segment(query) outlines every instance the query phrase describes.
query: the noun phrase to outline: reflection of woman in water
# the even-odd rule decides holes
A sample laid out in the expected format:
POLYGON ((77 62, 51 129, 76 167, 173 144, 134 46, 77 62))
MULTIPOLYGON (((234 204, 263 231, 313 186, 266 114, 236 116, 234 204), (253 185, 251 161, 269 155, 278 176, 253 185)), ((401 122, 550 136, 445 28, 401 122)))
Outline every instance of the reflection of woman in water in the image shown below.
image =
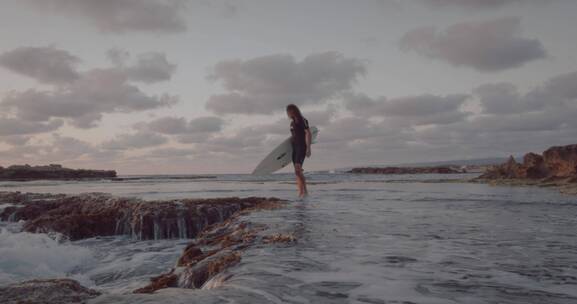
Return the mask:
POLYGON ((311 134, 307 120, 302 115, 298 107, 293 104, 289 104, 286 109, 288 117, 292 120, 290 128, 291 132, 292 156, 292 161, 294 165, 297 185, 299 192, 299 198, 305 198, 308 194, 307 188, 302 166, 305 158, 311 156, 311 134))

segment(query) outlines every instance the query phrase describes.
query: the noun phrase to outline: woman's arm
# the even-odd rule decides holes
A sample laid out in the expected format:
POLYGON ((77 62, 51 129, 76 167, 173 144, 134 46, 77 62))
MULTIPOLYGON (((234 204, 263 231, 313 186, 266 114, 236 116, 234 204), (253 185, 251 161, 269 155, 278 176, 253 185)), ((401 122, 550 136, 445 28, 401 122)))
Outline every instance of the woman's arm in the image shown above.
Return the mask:
POLYGON ((306 150, 306 156, 309 157, 311 156, 311 146, 312 136, 311 132, 309 128, 305 129, 306 150))

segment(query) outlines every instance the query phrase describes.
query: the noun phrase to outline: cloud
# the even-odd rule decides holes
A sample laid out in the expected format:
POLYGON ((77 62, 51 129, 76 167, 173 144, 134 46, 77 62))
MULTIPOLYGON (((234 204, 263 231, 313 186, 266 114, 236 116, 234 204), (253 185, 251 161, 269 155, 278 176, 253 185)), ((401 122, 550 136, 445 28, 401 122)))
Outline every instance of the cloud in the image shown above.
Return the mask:
POLYGON ((161 96, 150 96, 144 93, 137 87, 127 82, 127 77, 113 69, 95 69, 83 74, 81 78, 68 86, 58 88, 51 91, 41 91, 33 89, 21 92, 12 92, 4 99, 0 106, 13 110, 19 118, 30 121, 47 121, 53 118, 66 118, 75 126, 81 128, 91 128, 102 118, 103 113, 124 113, 147 110, 170 106, 176 102, 178 98, 166 94, 161 96))
POLYGON ((474 94, 479 98, 484 113, 489 114, 520 114, 528 112, 540 111, 546 108, 557 107, 566 107, 571 105, 577 103, 577 72, 573 72, 553 77, 545 82, 545 83, 530 90, 525 94, 521 94, 516 86, 510 83, 500 83, 483 85, 473 90, 474 94))
POLYGON ((77 15, 86 18, 103 32, 116 33, 137 32, 178 33, 186 30, 187 28, 183 14, 186 2, 178 0, 29 0, 46 11, 61 14, 66 14, 77 15))
POLYGON ((76 65, 80 62, 80 59, 66 51, 50 47, 21 47, 8 51, 0 55, 0 66, 19 74, 33 78, 42 83, 55 84, 71 82, 79 78, 79 74, 76 69, 76 65))
POLYGON ((31 139, 32 138, 31 136, 19 135, 9 135, 7 136, 0 136, 0 141, 1 141, 13 146, 23 146, 27 144, 31 139))
POLYGON ((577 103, 577 72, 553 77, 523 94, 516 86, 509 83, 486 84, 473 90, 474 94, 481 103, 482 112, 464 121, 449 125, 438 125, 433 128, 425 129, 414 134, 415 140, 434 146, 454 147, 455 153, 460 150, 467 150, 471 153, 482 153, 486 156, 502 155, 523 153, 530 150, 544 149, 551 145, 569 144, 574 143, 577 132, 577 103))
POLYGON ((180 118, 174 117, 163 117, 154 120, 148 123, 139 124, 138 128, 145 128, 151 131, 163 134, 171 135, 178 134, 182 134, 187 132, 187 122, 185 118, 179 117, 180 118))
POLYGON ((135 126, 138 129, 168 135, 177 135, 177 140, 182 143, 197 143, 206 141, 208 138, 221 131, 226 122, 222 118, 210 116, 194 118, 188 121, 182 117, 162 117, 147 123, 140 123, 135 126))
POLYGON ((173 134, 206 133, 212 133, 221 131, 225 121, 218 117, 209 116, 205 117, 200 117, 194 118, 189 121, 181 117, 162 117, 145 124, 144 127, 151 131, 163 134, 168 134, 175 135, 173 134))
POLYGON ((467 9, 488 9, 501 7, 509 4, 520 3, 528 0, 419 0, 422 2, 432 7, 444 8, 447 7, 459 7, 467 9))
POLYGON ((188 133, 212 133, 221 131, 222 127, 225 123, 224 120, 218 117, 199 117, 189 121, 188 128, 188 133))
POLYGON ((38 164, 55 163, 69 163, 84 162, 89 163, 99 168, 104 162, 108 162, 117 157, 117 153, 113 151, 103 151, 97 147, 85 141, 75 138, 54 133, 49 137, 45 139, 31 143, 30 137, 25 144, 13 144, 13 147, 0 151, 0 156, 2 156, 4 161, 8 163, 34 163, 38 164))
POLYGON ((385 97, 381 97, 374 99, 362 94, 349 95, 346 101, 346 107, 351 111, 357 115, 365 117, 380 117, 393 118, 404 124, 422 125, 435 124, 447 124, 461 121, 466 118, 469 114, 461 110, 462 105, 468 100, 470 96, 465 94, 458 94, 443 96, 438 96, 429 94, 401 97, 389 99, 385 97))
POLYGON ((494 72, 519 67, 532 61, 545 58, 547 53, 541 42, 537 39, 524 38, 520 34, 520 18, 514 17, 507 17, 481 22, 463 22, 452 25, 440 32, 436 27, 424 27, 415 29, 408 32, 401 38, 400 43, 401 49, 405 51, 412 51, 423 56, 444 61, 455 66, 466 66, 484 72, 494 72))
POLYGON ((52 120, 45 122, 32 122, 14 118, 0 117, 0 136, 4 136, 21 135, 43 133, 50 132, 55 130, 62 126, 63 123, 62 120, 52 120))
POLYGON ((11 62, 13 58, 28 57, 35 58, 24 65, 18 65, 17 71, 21 72, 45 82, 54 84, 53 89, 43 90, 33 89, 9 92, 0 103, 0 107, 20 119, 33 122, 46 122, 54 118, 63 118, 78 128, 90 128, 95 126, 105 113, 125 113, 148 110, 171 106, 178 101, 178 97, 165 94, 160 96, 148 95, 129 81, 136 80, 148 82, 160 81, 169 78, 175 66, 166 61, 165 57, 159 53, 152 53, 142 56, 135 65, 127 67, 117 67, 91 70, 80 72, 72 69, 71 62, 78 59, 65 51, 56 49, 28 48, 20 48, 6 53, 3 58, 11 62), (74 72, 74 77, 64 77, 66 69, 74 72), (41 56, 46 53, 50 55, 41 56))
POLYGON ((138 132, 133 134, 125 134, 117 135, 116 138, 107 141, 102 144, 102 148, 110 150, 119 150, 138 149, 151 147, 158 146, 164 144, 168 142, 167 138, 161 135, 153 133, 142 132, 138 132))
POLYGON ((319 110, 307 111, 303 114, 307 119, 311 125, 319 126, 326 125, 330 124, 331 120, 335 117, 338 112, 338 108, 333 104, 329 104, 325 109, 319 110))
POLYGON ((192 156, 195 156, 199 154, 197 150, 189 148, 158 148, 146 153, 144 157, 158 159, 162 160, 173 159, 186 159, 192 156))
POLYGON ((278 111, 282 111, 287 104, 292 103, 300 105, 322 103, 344 92, 350 90, 359 77, 365 74, 366 70, 364 64, 356 59, 346 58, 337 52, 328 52, 309 55, 299 62, 292 55, 279 54, 259 57, 244 61, 240 60, 222 61, 214 67, 210 79, 221 82, 227 93, 211 96, 206 105, 207 109, 220 114, 270 114, 278 111))
POLYGON ((148 84, 170 80, 176 69, 176 65, 169 62, 164 53, 156 52, 152 52, 140 54, 134 64, 130 65, 125 65, 126 61, 130 58, 130 54, 126 51, 116 49, 112 49, 107 52, 107 55, 111 62, 117 66, 117 68, 124 72, 130 80, 135 81, 143 82, 148 84))

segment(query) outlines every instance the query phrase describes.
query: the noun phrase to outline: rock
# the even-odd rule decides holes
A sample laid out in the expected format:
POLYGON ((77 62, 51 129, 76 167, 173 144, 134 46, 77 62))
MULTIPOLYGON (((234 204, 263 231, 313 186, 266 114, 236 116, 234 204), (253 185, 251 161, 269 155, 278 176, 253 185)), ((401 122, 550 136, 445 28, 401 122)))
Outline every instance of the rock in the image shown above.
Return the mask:
POLYGON ((354 168, 347 172, 349 173, 362 174, 453 174, 462 173, 464 172, 453 169, 449 167, 365 167, 361 168, 354 168))
POLYGON ((554 147, 550 148, 543 153, 543 157, 545 162, 545 166, 549 169, 550 176, 563 178, 566 177, 573 177, 577 176, 577 144, 573 145, 558 147, 554 147))
POLYGON ((523 165, 520 169, 521 171, 519 176, 524 176, 524 178, 536 179, 543 178, 547 177, 547 169, 545 166, 544 160, 542 156, 534 153, 529 153, 524 156, 523 165))
POLYGON ((211 225, 223 222, 241 211, 261 208, 270 208, 275 205, 280 205, 281 201, 273 198, 259 198, 255 197, 245 198, 191 199, 156 201, 145 201, 140 199, 116 197, 99 193, 66 196, 60 195, 45 195, 35 200, 33 195, 0 192, 0 201, 15 205, 5 208, 0 214, 0 219, 14 221, 25 220, 23 231, 37 233, 58 232, 72 240, 76 240, 98 236, 130 235, 139 240, 181 238, 194 238, 205 229, 211 225))
POLYGON ((191 243, 184 249, 183 253, 177 262, 177 266, 184 266, 189 265, 199 260, 203 255, 203 253, 201 249, 196 246, 196 244, 192 243, 191 243))
POLYGON ((68 279, 50 279, 48 280, 35 280, 27 281, 10 285, 4 287, 0 287, 0 303, 9 304, 31 303, 44 304, 75 303, 84 303, 89 299, 96 297, 101 294, 99 292, 82 286, 76 281, 68 279))
POLYGON ((262 239, 263 243, 267 244, 272 243, 292 243, 296 242, 296 239, 294 235, 290 234, 284 234, 276 233, 278 234, 268 235, 263 237, 262 239))
POLYGON ((52 164, 47 166, 14 165, 7 168, 0 167, 0 180, 14 180, 21 181, 45 179, 54 180, 86 179, 108 179, 115 178, 117 174, 115 170, 99 170, 77 169, 73 169, 65 168, 57 164, 52 164))
POLYGON ((160 275, 156 277, 151 278, 151 283, 144 287, 133 291, 133 293, 152 293, 157 290, 161 289, 174 287, 178 287, 178 276, 171 271, 170 273, 160 275))
MULTIPOLYGON (((240 252, 252 245, 256 244, 257 238, 256 233, 264 228, 260 225, 256 225, 247 222, 233 223, 229 221, 225 221, 200 234, 196 241, 187 246, 178 260, 176 267, 165 273, 159 276, 151 278, 150 284, 132 292, 137 293, 151 293, 157 290, 170 287, 188 288, 193 289, 201 288, 208 282, 214 278, 218 278, 210 284, 212 287, 221 285, 230 275, 223 275, 226 270, 240 262, 241 258, 240 252)), ((270 243, 263 238, 261 243, 270 243)))
POLYGON ((574 181, 577 177, 577 145, 568 145, 570 146, 555 147, 549 148, 541 155, 533 153, 529 153, 524 156, 522 164, 518 164, 512 156, 507 163, 493 167, 478 178, 484 180, 514 179, 525 180, 548 180, 563 179, 569 182, 574 181))
POLYGON ((206 259, 199 262, 193 266, 186 267, 179 277, 178 287, 183 288, 201 288, 209 279, 240 262, 241 257, 239 252, 231 251, 224 251, 211 256, 206 259))

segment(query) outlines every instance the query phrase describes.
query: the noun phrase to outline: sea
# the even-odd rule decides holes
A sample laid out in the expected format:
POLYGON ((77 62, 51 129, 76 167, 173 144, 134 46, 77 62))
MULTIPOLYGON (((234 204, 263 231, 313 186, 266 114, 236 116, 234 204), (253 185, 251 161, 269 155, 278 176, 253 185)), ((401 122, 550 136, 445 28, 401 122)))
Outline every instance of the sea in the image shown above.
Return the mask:
MULTIPOLYGON (((290 233, 298 240, 292 244, 256 245, 243 252, 241 263, 228 270, 229 280, 200 289, 163 289, 154 294, 132 294, 133 290, 145 285, 150 278, 171 269, 189 240, 182 239, 137 241, 127 236, 101 237, 69 242, 56 235, 26 233, 20 230, 22 223, 0 222, 0 285, 33 279, 69 277, 104 294, 87 303, 366 303, 374 304, 447 303, 479 304, 484 303, 577 303, 577 198, 545 188, 492 186, 464 181, 473 175, 358 175, 339 172, 307 172, 310 197, 298 201, 293 174, 277 174, 265 177, 246 175, 221 175, 201 177, 171 176, 130 176, 120 181, 56 181, 0 182, 0 191, 77 194, 88 192, 101 192, 150 200, 162 199, 259 196, 280 198, 289 201, 283 209, 259 211, 243 216, 242 220, 265 224, 271 232, 290 233)), ((0 208, 6 207, 5 202, 0 202, 0 208)))

